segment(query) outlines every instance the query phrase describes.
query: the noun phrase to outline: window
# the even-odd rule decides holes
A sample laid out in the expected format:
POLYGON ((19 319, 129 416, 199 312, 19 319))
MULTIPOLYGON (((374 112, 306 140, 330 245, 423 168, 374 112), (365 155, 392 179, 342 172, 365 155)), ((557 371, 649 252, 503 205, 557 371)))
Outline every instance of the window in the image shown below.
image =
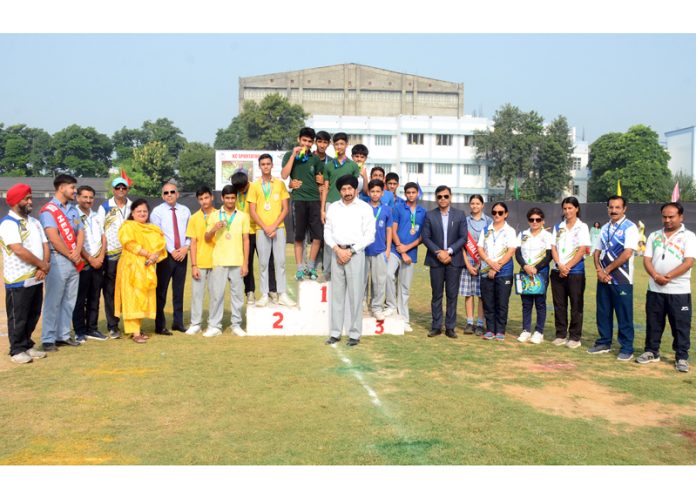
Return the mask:
POLYGON ((420 133, 411 133, 407 134, 407 143, 413 145, 423 145, 424 143, 424 134, 420 133))
POLYGON ((478 165, 462 165, 462 173, 465 175, 480 175, 480 166, 478 165))
POLYGON ((392 136, 388 135, 376 135, 375 138, 375 145, 380 146, 391 146, 392 144, 392 136))
POLYGON ((363 144, 363 136, 360 134, 349 134, 348 137, 348 144, 353 145, 359 144, 363 144))
POLYGON ((452 140, 453 136, 448 134, 439 134, 437 135, 436 136, 436 145, 439 146, 451 146, 452 144, 452 140))
POLYGON ((474 136, 472 135, 464 135, 465 143, 464 145, 467 147, 473 147, 474 145, 474 136))
POLYGON ((452 164, 436 164, 435 167, 435 173, 438 174, 444 175, 448 175, 452 173, 452 164))
POLYGON ((581 158, 577 157, 573 157, 572 160, 573 160, 572 167, 573 170, 578 170, 582 168, 582 162, 581 158))
POLYGON ((407 163, 407 172, 410 173, 422 174, 424 171, 424 167, 423 163, 407 163))
POLYGON ((385 173, 389 173, 393 169, 393 165, 392 164, 382 163, 376 163, 375 162, 374 167, 380 167, 384 169, 385 173))
POLYGON ((579 185, 573 185, 573 194, 574 196, 578 196, 580 194, 579 189, 579 185))

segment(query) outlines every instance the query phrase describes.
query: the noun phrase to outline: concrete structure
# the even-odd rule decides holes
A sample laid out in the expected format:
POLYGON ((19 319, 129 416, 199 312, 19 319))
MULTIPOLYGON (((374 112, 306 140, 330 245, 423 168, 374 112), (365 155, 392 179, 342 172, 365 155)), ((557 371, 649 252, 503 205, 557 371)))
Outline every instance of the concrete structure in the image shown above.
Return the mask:
POLYGON ((587 167, 589 160, 589 143, 583 140, 577 141, 576 132, 575 128, 571 128, 571 139, 575 147, 572 155, 573 159, 573 163, 571 167, 571 174, 572 180, 568 190, 563 193, 563 197, 574 195, 582 203, 587 203, 588 187, 588 181, 591 173, 587 167))
MULTIPOLYGON (((48 176, 46 177, 0 177, 0 196, 4 198, 8 189, 18 183, 24 183, 29 185, 32 189, 32 198, 50 197, 54 195, 55 191, 53 184, 54 177, 48 176)), ((107 187, 109 178, 104 178, 84 177, 82 178, 77 178, 77 187, 84 185, 91 186, 96 192, 96 198, 106 198, 111 196, 111 188, 107 187)))
POLYGON ((669 161, 668 166, 673 174, 684 174, 696 179, 696 126, 693 126, 666 132, 667 150, 671 157, 669 161))
POLYGON ((422 115, 464 117, 464 84, 450 82, 392 71, 358 64, 339 64, 336 65, 239 78, 239 110, 243 109, 244 100, 259 102, 267 95, 277 93, 287 98, 291 103, 301 105, 310 115, 376 116, 422 115))

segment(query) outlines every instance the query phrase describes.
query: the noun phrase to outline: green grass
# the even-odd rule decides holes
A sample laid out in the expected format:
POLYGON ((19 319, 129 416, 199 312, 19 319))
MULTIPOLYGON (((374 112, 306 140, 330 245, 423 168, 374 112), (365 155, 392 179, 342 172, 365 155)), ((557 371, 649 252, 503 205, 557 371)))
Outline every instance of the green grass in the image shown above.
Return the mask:
MULTIPOLYGON (((474 336, 428 338, 430 299, 427 268, 418 263, 411 306, 414 332, 403 336, 365 337, 358 348, 324 346, 322 337, 247 337, 155 336, 144 346, 126 340, 88 343, 78 348, 66 348, 28 366, 14 366, 5 355, 0 361, 0 420, 7 422, 0 429, 0 464, 696 464, 696 408, 693 372, 683 376, 673 370, 670 331, 663 341, 663 363, 646 366, 617 362, 614 355, 589 356, 583 347, 574 351, 551 346, 553 317, 549 294, 546 342, 539 346, 520 344, 510 337, 503 344, 486 342, 474 336), (374 405, 359 378, 376 393, 381 405, 374 405)), ((635 295, 636 351, 641 353, 644 340, 644 299, 647 283, 641 262, 637 258, 635 295)), ((589 278, 586 292, 583 346, 596 339, 594 281, 589 278)), ((521 309, 519 297, 512 295, 508 330, 515 335, 520 331, 521 309)), ((464 303, 461 299, 459 319, 463 318, 464 303)), ((288 265, 288 276, 294 275, 294 265, 288 265)), ((152 330, 152 321, 145 321, 145 330, 152 330)))

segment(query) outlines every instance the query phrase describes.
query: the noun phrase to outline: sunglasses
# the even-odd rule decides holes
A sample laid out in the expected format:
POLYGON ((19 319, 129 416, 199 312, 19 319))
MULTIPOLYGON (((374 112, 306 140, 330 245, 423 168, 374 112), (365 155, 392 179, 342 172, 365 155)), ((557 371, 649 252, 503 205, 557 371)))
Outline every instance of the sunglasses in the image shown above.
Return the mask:
POLYGON ((528 222, 533 223, 538 223, 543 221, 543 219, 541 218, 536 218, 530 217, 529 219, 528 217, 528 222))
POLYGON ((437 199, 439 200, 440 199, 448 199, 451 197, 448 195, 437 195, 437 199))
POLYGON ((114 190, 126 190, 129 188, 123 185, 119 185, 115 187, 114 186, 114 190))
POLYGON ((504 210, 497 211, 499 210, 492 210, 492 215, 496 216, 497 215, 502 216, 506 213, 505 212, 504 210))
POLYGON ((162 194, 166 196, 167 195, 172 195, 176 194, 177 191, 176 190, 172 190, 170 191, 163 191, 162 194))

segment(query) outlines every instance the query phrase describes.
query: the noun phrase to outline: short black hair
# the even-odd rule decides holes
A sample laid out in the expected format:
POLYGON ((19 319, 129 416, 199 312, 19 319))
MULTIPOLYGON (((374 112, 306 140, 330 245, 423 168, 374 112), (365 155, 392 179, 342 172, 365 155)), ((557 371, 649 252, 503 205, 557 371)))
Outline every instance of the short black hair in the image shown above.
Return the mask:
POLYGON ((60 174, 54 178, 53 184, 55 189, 58 190, 59 187, 64 184, 76 184, 77 182, 76 178, 68 174, 60 174))
POLYGON ((380 187, 384 192, 384 183, 383 181, 378 179, 373 179, 375 180, 371 180, 368 184, 368 191, 370 190, 374 187, 380 187))
POLYGON ((267 153, 263 153, 265 154, 261 154, 258 159, 258 163, 260 166, 261 160, 266 159, 270 159, 272 164, 273 160, 273 159, 271 155, 267 153))
POLYGON ((566 204, 570 204, 577 208, 578 212, 577 215, 579 219, 581 213, 580 204, 577 198, 573 196, 569 196, 569 197, 564 198, 561 203, 561 207, 566 204))
POLYGON ((131 210, 129 216, 128 215, 127 220, 134 220, 133 216, 133 212, 141 205, 145 205, 148 211, 148 216, 147 220, 149 223, 150 208, 148 203, 146 199, 140 198, 135 200, 134 200, 131 205, 130 210, 131 210))
POLYGON ((484 204, 484 200, 481 194, 472 194, 469 199, 469 203, 471 203, 474 199, 478 199, 482 204, 484 204))
POLYGON ((435 193, 436 195, 440 192, 444 190, 447 190, 450 194, 451 196, 451 189, 447 186, 445 185, 441 185, 436 188, 435 193))
POLYGON ((407 182, 404 187, 404 194, 407 190, 412 189, 416 189, 417 191, 419 190, 418 185, 417 183, 413 182, 407 182))
POLYGON ((237 189, 232 185, 229 184, 224 186, 221 192, 221 195, 224 199, 224 196, 232 194, 237 195, 237 189))
POLYGON ((385 178, 386 182, 389 182, 391 180, 396 180, 397 184, 399 181, 399 177, 397 173, 393 172, 388 172, 390 173, 387 173, 385 178))
POLYGON ((333 135, 333 139, 332 139, 334 143, 339 140, 343 140, 346 142, 348 142, 348 137, 346 133, 342 132, 338 132, 333 135))
POLYGON ((96 193, 94 189, 91 186, 87 185, 83 185, 79 187, 78 186, 77 193, 79 195, 84 191, 86 190, 91 192, 94 195, 96 195, 96 193))
POLYGON ((492 212, 496 206, 500 206, 503 207, 505 213, 508 213, 509 211, 507 206, 505 202, 500 201, 493 204, 493 206, 491 208, 492 212))
POLYGON ((331 135, 327 132, 323 130, 316 133, 316 140, 321 140, 319 139, 325 140, 330 142, 331 140, 331 135))
POLYGON ((622 201, 623 205, 623 207, 626 207, 628 203, 627 204, 627 200, 622 196, 618 195, 614 195, 610 197, 609 197, 607 201, 607 206, 609 206, 610 201, 619 199, 622 201))
POLYGON ((231 187, 235 189, 235 194, 240 191, 244 190, 249 182, 248 180, 248 176, 245 171, 237 171, 230 177, 230 181, 231 187))
POLYGON ((300 129, 298 136, 299 138, 304 137, 309 137, 313 140, 314 140, 316 135, 314 129, 309 127, 304 127, 300 129))
POLYGON ((375 171, 381 171, 384 176, 385 172, 385 169, 380 166, 375 166, 371 169, 370 173, 371 177, 375 171))
POLYGON ((683 215, 684 209, 683 205, 681 203, 677 202, 669 202, 664 204, 663 204, 660 209, 661 213, 666 207, 675 207, 678 211, 678 215, 683 215))
POLYGON ((533 215, 538 215, 543 219, 545 219, 545 216, 543 212, 540 208, 536 207, 532 207, 532 208, 528 210, 526 217, 528 218, 532 216, 533 215))
MULTIPOLYGON (((363 144, 357 144, 352 147, 351 154, 361 154, 366 156, 366 158, 369 154, 369 151, 367 147, 363 144)), ((382 171, 384 171, 383 168, 382 171)))
POLYGON ((197 198, 203 195, 204 194, 208 194, 212 196, 212 192, 210 188, 206 185, 205 185, 198 187, 195 194, 197 198))

